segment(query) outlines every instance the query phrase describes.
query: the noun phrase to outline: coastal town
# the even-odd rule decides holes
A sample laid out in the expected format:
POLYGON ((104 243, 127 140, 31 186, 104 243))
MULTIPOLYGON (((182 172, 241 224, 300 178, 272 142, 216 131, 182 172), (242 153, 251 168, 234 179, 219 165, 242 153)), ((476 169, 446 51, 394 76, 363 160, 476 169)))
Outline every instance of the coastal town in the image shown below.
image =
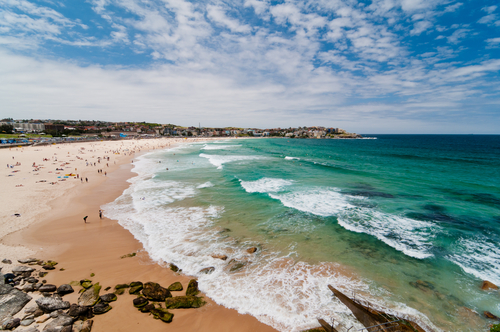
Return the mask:
POLYGON ((0 120, 0 139, 16 138, 8 135, 16 135, 20 138, 49 137, 77 137, 90 139, 105 138, 110 139, 150 137, 274 137, 301 138, 314 138, 318 139, 333 138, 362 138, 358 134, 350 133, 343 129, 339 128, 316 126, 311 127, 283 128, 269 128, 265 129, 229 127, 222 128, 195 126, 185 127, 169 124, 165 124, 142 122, 118 122, 71 120, 15 120, 10 118, 0 120))

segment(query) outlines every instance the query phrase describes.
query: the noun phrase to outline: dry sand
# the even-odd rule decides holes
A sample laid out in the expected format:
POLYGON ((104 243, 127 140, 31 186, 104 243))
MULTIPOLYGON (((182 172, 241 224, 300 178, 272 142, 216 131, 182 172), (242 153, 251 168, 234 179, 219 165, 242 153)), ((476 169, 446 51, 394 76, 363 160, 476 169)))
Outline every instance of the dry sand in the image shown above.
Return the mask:
MULTIPOLYGON (((166 287, 176 281, 180 281, 185 289, 191 277, 177 274, 151 261, 139 242, 114 220, 100 219, 98 213, 100 206, 114 200, 128 187, 127 179, 133 176, 131 160, 137 153, 187 142, 193 140, 156 139, 87 143, 78 143, 9 149, 0 149, 0 160, 3 164, 0 173, 2 178, 0 195, 0 259, 7 258, 14 262, 21 258, 32 257, 46 260, 51 259, 59 262, 56 269, 44 278, 50 283, 58 285, 72 281, 89 278, 105 287, 135 281, 155 281, 166 287), (122 255, 138 253, 135 257, 121 258, 122 255), (73 176, 63 177, 71 173, 80 175, 78 179, 73 176), (6 165, 21 163, 11 168, 6 165), (88 216, 87 223, 83 221, 83 216, 88 216), (92 272, 96 277, 90 278, 92 272)), ((255 318, 218 305, 206 297, 207 305, 199 309, 173 309, 174 319, 169 325, 137 311, 132 304, 133 295, 123 294, 112 304, 113 310, 103 315, 95 316, 93 331, 162 331, 166 329, 173 331, 275 331, 270 327, 261 323, 255 318)), ((74 293, 64 297, 74 303, 78 295, 74 293)), ((10 269, 11 265, 1 264, 4 273, 10 269)))

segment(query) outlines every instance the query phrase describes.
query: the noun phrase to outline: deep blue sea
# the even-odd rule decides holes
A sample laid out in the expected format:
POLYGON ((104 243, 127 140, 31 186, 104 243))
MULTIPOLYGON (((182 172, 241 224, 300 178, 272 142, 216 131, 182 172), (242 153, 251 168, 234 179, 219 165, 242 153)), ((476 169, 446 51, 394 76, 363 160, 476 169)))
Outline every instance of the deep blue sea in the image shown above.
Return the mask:
POLYGON ((202 291, 220 304, 254 316, 281 331, 298 331, 317 326, 317 318, 334 319, 338 328, 362 328, 347 308, 332 296, 326 285, 331 285, 358 299, 368 301, 396 315, 416 320, 430 331, 485 331, 491 322, 481 317, 485 309, 500 317, 500 293, 480 290, 483 279, 500 285, 500 136, 460 135, 364 135, 374 139, 232 139, 184 145, 143 155, 134 162, 136 177, 130 180, 131 186, 114 202, 104 206, 105 214, 117 220, 139 240, 155 261, 176 264, 185 274, 197 277, 202 291), (211 274, 199 273, 202 268, 215 267, 211 274), (246 249, 255 246, 259 250, 253 254, 246 253, 246 249), (217 259, 213 255, 226 255, 228 260, 217 259))

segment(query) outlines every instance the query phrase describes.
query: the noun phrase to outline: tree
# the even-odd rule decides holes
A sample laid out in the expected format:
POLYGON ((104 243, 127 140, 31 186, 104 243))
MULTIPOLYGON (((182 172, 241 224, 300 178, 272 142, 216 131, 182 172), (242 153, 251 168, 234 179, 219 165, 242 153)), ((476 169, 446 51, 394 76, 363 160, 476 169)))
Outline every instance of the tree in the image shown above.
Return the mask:
POLYGON ((14 128, 13 125, 6 124, 2 124, 1 126, 0 124, 0 133, 11 134, 14 132, 14 128))

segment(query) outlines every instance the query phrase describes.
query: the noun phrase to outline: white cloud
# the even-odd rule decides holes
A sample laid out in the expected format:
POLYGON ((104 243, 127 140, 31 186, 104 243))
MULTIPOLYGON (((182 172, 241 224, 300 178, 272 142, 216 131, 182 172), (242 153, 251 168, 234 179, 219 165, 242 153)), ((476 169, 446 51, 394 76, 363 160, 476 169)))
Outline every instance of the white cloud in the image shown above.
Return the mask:
POLYGON ((466 29, 456 29, 451 36, 447 37, 448 42, 455 44, 459 43, 461 40, 462 39, 466 37, 470 30, 466 29))
POLYGON ((410 32, 411 35, 419 35, 423 32, 427 30, 431 27, 432 27, 432 23, 429 21, 419 21, 414 24, 414 27, 410 32))
POLYGON ((485 24, 491 23, 492 22, 496 20, 497 16, 496 14, 491 14, 489 15, 483 16, 482 18, 478 20, 478 23, 485 24))
POLYGON ((233 32, 242 33, 247 33, 252 30, 250 26, 245 24, 241 24, 238 20, 229 18, 226 14, 222 7, 216 6, 211 5, 207 7, 207 14, 210 19, 215 22, 219 25, 224 26, 229 29, 233 32))
POLYGON ((493 13, 497 8, 496 4, 491 6, 484 7, 481 9, 489 14, 493 13))

